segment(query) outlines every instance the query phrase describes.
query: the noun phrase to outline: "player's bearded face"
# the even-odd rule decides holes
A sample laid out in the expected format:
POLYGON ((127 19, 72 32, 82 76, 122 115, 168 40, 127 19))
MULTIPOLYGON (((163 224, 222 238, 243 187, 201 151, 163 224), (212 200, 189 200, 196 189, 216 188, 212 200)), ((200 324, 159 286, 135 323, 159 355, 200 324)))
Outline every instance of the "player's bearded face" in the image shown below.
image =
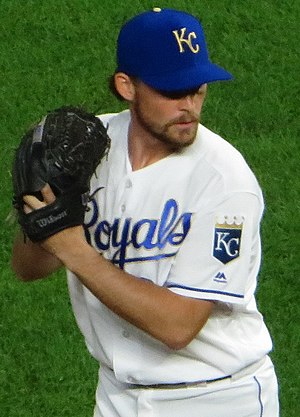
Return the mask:
POLYGON ((193 143, 197 134, 198 124, 207 86, 202 86, 201 88, 186 95, 172 95, 166 96, 148 87, 144 84, 139 84, 136 92, 135 99, 132 104, 132 110, 139 125, 147 134, 165 144, 174 150, 179 150, 193 143))

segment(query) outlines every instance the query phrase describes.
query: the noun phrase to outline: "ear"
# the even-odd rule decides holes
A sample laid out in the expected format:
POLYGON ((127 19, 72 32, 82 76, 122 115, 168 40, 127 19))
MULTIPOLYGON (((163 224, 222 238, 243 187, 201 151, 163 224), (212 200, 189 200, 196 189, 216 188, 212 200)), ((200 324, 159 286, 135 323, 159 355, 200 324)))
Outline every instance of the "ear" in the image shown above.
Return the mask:
POLYGON ((121 72, 117 72, 114 76, 115 87, 117 91, 124 99, 128 101, 132 101, 134 98, 135 92, 135 88, 133 83, 131 79, 127 74, 121 72))

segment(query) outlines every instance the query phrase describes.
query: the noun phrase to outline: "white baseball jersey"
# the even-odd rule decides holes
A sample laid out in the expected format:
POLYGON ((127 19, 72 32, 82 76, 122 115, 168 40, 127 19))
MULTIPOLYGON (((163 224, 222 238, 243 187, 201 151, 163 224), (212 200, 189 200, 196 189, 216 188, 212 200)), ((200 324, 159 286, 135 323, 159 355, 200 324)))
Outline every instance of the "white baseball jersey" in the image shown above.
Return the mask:
POLYGON ((233 374, 261 358, 271 350, 272 345, 270 337, 261 315, 257 310, 254 294, 256 287, 261 255, 259 230, 263 207, 263 198, 257 180, 241 155, 232 145, 200 124, 195 142, 190 146, 140 170, 132 171, 128 155, 127 136, 130 117, 129 110, 116 114, 101 115, 103 122, 109 126, 108 132, 112 140, 111 149, 107 160, 102 162, 91 182, 91 191, 94 195, 86 218, 87 236, 93 246, 115 265, 136 276, 153 282, 183 296, 215 301, 213 311, 208 321, 195 339, 185 348, 175 351, 119 317, 112 312, 90 293, 72 273, 68 272, 69 289, 75 315, 89 350, 96 359, 113 370, 118 380, 122 382, 147 384, 184 382, 200 380, 209 380, 233 374))

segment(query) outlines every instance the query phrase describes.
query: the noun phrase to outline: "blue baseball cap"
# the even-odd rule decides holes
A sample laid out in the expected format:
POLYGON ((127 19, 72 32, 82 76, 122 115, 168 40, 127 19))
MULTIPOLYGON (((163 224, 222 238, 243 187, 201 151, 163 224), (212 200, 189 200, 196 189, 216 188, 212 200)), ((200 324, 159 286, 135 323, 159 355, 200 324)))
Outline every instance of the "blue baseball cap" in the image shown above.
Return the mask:
POLYGON ((153 10, 142 13, 129 20, 121 29, 117 43, 117 72, 123 72, 131 76, 135 76, 154 89, 167 92, 173 92, 194 89, 205 83, 224 80, 229 80, 233 78, 231 74, 221 67, 212 63, 209 58, 204 33, 200 22, 193 16, 185 12, 169 9, 154 8, 153 10))

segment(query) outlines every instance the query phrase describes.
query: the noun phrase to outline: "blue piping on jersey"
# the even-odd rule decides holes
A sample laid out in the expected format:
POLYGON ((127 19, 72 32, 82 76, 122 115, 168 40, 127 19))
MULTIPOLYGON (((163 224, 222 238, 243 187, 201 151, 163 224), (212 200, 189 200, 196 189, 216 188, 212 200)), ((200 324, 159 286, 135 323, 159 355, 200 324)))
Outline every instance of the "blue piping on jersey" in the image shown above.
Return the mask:
POLYGON ((244 295, 240 294, 231 293, 222 291, 212 290, 201 289, 190 287, 185 286, 177 284, 170 283, 165 286, 168 288, 177 288, 184 289, 192 291, 207 293, 218 294, 225 295, 237 298, 244 298, 244 295))
MULTIPOLYGON (((124 264, 128 263, 137 262, 151 261, 156 260, 160 260, 160 259, 172 257, 176 255, 176 252, 172 252, 174 253, 156 255, 144 257, 128 258, 124 261, 124 264)), ((114 264, 120 264, 120 260, 118 259, 113 259, 110 261, 114 264)))
POLYGON ((259 417, 263 417, 263 405, 261 396, 262 392, 261 386, 257 378, 255 376, 254 379, 258 386, 258 398, 260 406, 260 412, 259 417))

